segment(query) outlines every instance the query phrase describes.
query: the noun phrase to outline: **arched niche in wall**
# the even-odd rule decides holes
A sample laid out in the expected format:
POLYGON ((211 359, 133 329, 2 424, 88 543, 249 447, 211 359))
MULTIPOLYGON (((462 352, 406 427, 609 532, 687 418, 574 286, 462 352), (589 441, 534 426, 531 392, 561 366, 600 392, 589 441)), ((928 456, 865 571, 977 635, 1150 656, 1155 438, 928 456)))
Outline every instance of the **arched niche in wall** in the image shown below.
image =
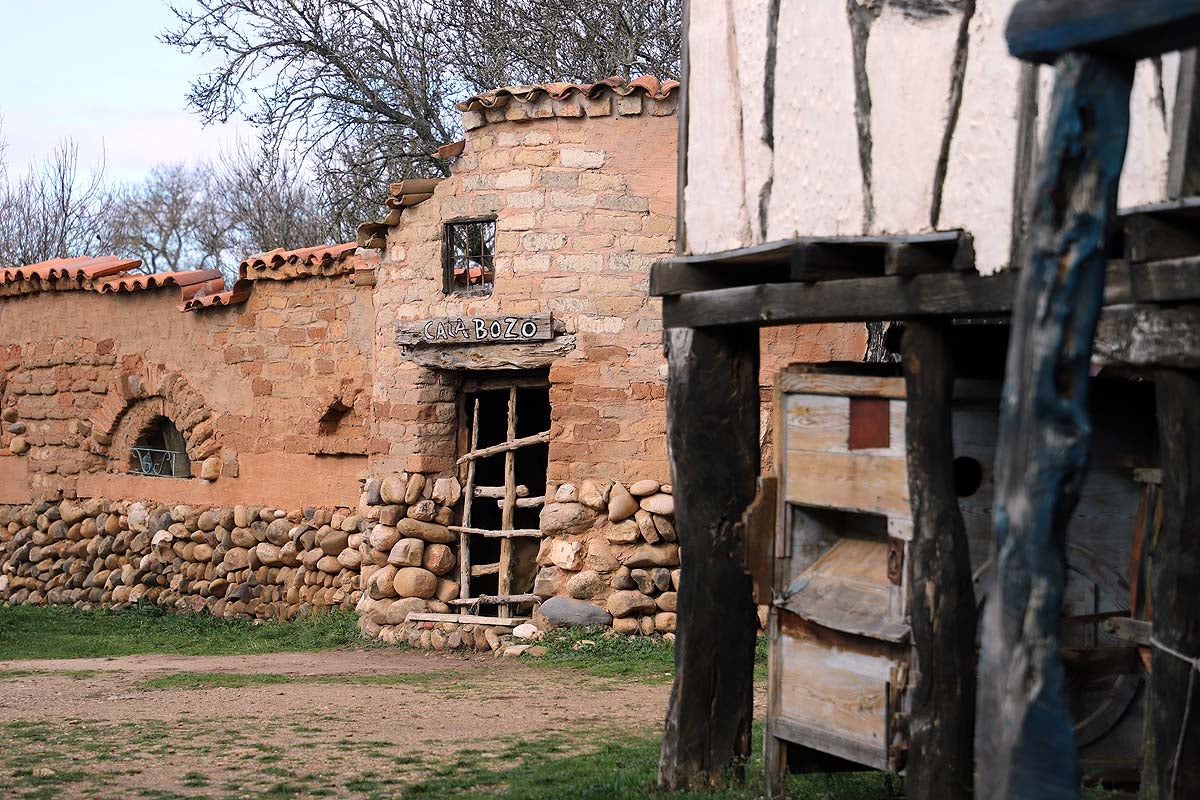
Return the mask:
POLYGON ((104 402, 92 420, 91 438, 94 451, 106 457, 110 472, 147 471, 133 468, 136 460, 140 468, 142 455, 137 450, 173 450, 178 454, 172 457, 162 456, 159 461, 173 461, 168 474, 184 477, 193 475, 214 479, 220 474, 223 459, 218 458, 205 470, 205 460, 222 455, 223 449, 215 434, 214 415, 200 394, 177 372, 170 372, 161 367, 146 366, 140 372, 125 375, 110 389, 104 402), (187 474, 177 474, 185 460, 187 465, 187 474))

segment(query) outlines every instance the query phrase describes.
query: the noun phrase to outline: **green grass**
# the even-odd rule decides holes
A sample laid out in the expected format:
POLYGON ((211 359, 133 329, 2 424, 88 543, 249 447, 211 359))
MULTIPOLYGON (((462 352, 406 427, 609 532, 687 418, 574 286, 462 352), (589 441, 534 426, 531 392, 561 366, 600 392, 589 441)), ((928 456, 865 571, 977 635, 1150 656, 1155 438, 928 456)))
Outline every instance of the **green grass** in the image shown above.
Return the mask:
POLYGON ((452 672, 446 672, 369 675, 311 675, 297 676, 275 673, 224 673, 184 671, 163 675, 143 681, 139 686, 146 690, 157 690, 172 689, 189 690, 223 688, 242 688, 252 686, 303 683, 342 683, 362 685, 402 685, 433 686, 440 680, 449 681, 454 677, 452 672))
MULTIPOLYGON (((567 667, 584 671, 596 677, 634 679, 655 683, 664 683, 672 680, 674 672, 674 644, 659 637, 647 637, 614 635, 601 627, 559 629, 546 632, 539 644, 547 648, 547 653, 538 663, 567 667)), ((760 635, 756 644, 755 661, 755 677, 761 679, 766 678, 767 638, 760 635)))
MULTIPOLYGON (((459 753, 439 765, 436 775, 400 788, 394 795, 409 800, 439 800, 446 797, 467 800, 501 797, 511 800, 610 800, 614 798, 645 798, 649 800, 750 800, 763 797, 761 754, 756 752, 746 767, 746 784, 714 792, 662 792, 655 787, 660 741, 654 737, 636 737, 611 730, 589 744, 545 738, 529 741, 512 742, 483 758, 478 752, 459 753)), ((898 778, 880 772, 823 775, 789 776, 787 796, 792 800, 878 800, 898 796, 902 783, 898 778)), ((755 742, 761 741, 761 727, 756 726, 755 742)))
POLYGON ((0 607, 0 659, 36 659, 106 657, 152 653, 203 655, 239 655, 291 651, 307 651, 364 645, 356 627, 356 615, 351 612, 328 613, 304 620, 255 624, 248 621, 219 619, 206 614, 175 614, 150 606, 123 609, 82 611, 70 607, 50 606, 0 607))

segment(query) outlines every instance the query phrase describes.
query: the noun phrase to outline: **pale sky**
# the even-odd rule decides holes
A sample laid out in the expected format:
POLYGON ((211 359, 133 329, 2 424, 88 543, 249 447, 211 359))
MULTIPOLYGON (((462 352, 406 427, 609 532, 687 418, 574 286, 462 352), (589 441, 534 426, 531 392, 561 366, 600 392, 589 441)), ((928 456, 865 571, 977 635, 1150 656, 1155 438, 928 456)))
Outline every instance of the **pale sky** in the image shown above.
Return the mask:
POLYGON ((187 56, 158 41, 155 36, 175 20, 164 0, 0 0, 0 26, 6 42, 0 50, 0 135, 7 144, 5 157, 11 173, 23 173, 28 163, 49 154, 60 140, 71 137, 78 142, 81 166, 91 167, 103 157, 107 176, 118 181, 136 180, 157 163, 200 160, 214 156, 237 140, 254 138, 246 123, 203 128, 198 117, 185 108, 189 79, 204 71, 206 64, 198 55, 187 56))

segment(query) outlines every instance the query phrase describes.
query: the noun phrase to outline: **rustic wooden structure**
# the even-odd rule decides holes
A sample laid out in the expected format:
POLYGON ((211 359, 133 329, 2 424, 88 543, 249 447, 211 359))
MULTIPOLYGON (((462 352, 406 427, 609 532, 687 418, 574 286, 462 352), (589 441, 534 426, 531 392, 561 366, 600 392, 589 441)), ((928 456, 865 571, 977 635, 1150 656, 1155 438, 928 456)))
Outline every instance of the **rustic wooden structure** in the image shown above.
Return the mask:
MULTIPOLYGON (((915 236, 801 239, 703 256, 683 256, 654 266, 650 292, 662 298, 672 380, 668 390, 675 496, 695 492, 694 502, 677 502, 677 525, 692 568, 700 561, 713 573, 679 589, 679 638, 719 636, 724 657, 748 658, 742 597, 750 582, 734 578, 742 554, 727 542, 739 530, 761 530, 750 521, 758 453, 747 445, 746 413, 756 405, 735 377, 753 371, 758 358, 746 332, 763 325, 911 320, 904 360, 910 398, 906 435, 908 505, 912 521, 902 624, 911 638, 906 719, 908 756, 893 749, 858 754, 858 762, 894 767, 910 764, 910 797, 966 797, 974 773, 978 797, 1073 797, 1078 795, 1077 729, 1065 706, 1059 627, 1066 576, 1065 527, 1086 465, 1088 368, 1093 352, 1106 365, 1159 371, 1164 507, 1162 530, 1152 548, 1155 755, 1160 797, 1200 797, 1200 688, 1196 687, 1200 616, 1181 583, 1200 574, 1200 539, 1185 534, 1193 505, 1196 425, 1182 399, 1195 385, 1195 303, 1200 300, 1200 250, 1186 226, 1195 204, 1188 200, 1115 215, 1115 192, 1125 145, 1132 59, 1196 42, 1200 3, 1161 0, 1140 3, 1027 0, 1014 12, 1008 35, 1015 55, 1061 59, 1046 155, 1036 178, 1022 269, 984 278, 970 271, 969 240, 956 231, 915 236), (948 382, 952 375, 939 327, 953 318, 1010 317, 1013 323, 998 469, 996 539, 986 613, 975 757, 965 743, 972 727, 971 612, 968 574, 950 473, 948 382), (719 410, 699 397, 698 385, 723 398, 719 410), (693 343, 699 341, 709 358, 697 359, 693 343), (724 597, 724 609, 713 608, 712 595, 724 597), (717 469, 721 482, 704 479, 717 469)), ((672 786, 710 782, 747 753, 739 734, 750 715, 746 671, 719 669, 708 652, 685 646, 677 651, 677 673, 660 766, 661 783, 672 786), (720 723, 691 721, 682 708, 720 709, 720 723)), ((777 573, 772 621, 772 691, 778 694, 788 679, 781 635, 836 635, 787 609, 786 587, 777 573)), ((769 789, 776 795, 787 756, 778 743, 813 738, 769 711, 766 754, 769 789)), ((779 558, 794 554, 786 519, 774 544, 779 558)), ((854 757, 847 743, 832 741, 826 752, 854 757)))

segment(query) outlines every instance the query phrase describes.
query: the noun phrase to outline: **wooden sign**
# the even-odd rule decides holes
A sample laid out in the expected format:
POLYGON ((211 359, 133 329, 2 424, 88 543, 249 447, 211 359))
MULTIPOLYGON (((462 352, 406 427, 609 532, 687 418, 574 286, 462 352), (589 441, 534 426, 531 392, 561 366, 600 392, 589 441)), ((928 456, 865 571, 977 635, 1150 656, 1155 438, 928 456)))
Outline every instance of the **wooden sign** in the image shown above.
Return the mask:
POLYGON ((505 343, 516 343, 550 340, 553 335, 551 313, 544 314, 485 317, 454 317, 423 320, 403 320, 396 322, 395 344, 402 346, 421 345, 451 345, 505 343))

